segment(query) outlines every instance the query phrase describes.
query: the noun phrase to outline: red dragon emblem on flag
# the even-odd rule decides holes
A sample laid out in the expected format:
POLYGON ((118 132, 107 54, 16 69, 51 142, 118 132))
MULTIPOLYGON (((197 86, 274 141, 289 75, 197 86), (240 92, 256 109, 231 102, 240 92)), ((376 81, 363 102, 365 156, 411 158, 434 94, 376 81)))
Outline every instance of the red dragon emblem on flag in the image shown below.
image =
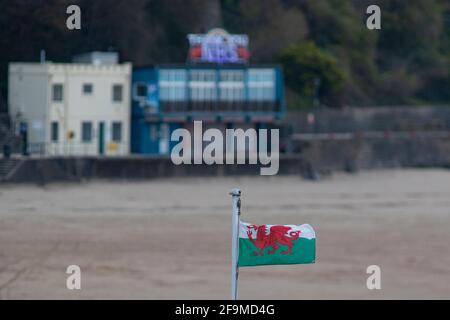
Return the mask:
POLYGON ((259 251, 254 253, 255 256, 259 256, 263 254, 265 248, 270 247, 273 249, 268 251, 269 254, 273 254, 280 248, 278 244, 288 246, 288 249, 282 252, 283 255, 291 254, 293 246, 293 241, 299 238, 300 231, 289 231, 293 228, 286 226, 272 226, 269 228, 265 225, 258 226, 256 225, 247 226, 247 234, 250 240, 256 248, 260 249, 259 251), (257 231, 256 235, 256 239, 253 238, 253 234, 252 229, 257 231), (268 229, 268 233, 265 231, 268 229))

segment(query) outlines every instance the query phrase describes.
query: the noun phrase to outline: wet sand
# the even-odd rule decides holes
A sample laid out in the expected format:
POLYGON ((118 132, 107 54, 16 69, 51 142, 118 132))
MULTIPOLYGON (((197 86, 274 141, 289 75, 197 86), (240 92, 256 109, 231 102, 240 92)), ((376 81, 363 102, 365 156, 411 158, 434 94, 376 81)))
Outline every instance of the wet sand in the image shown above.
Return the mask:
POLYGON ((317 263, 313 265, 291 266, 275 266, 240 269, 239 298, 244 299, 345 299, 450 298, 450 170, 383 170, 363 172, 356 175, 337 174, 321 182, 309 182, 296 177, 212 178, 195 178, 160 180, 145 182, 113 182, 105 181, 76 184, 53 184, 45 187, 0 185, 0 299, 227 299, 229 295, 230 257, 230 188, 239 187, 243 190, 242 220, 259 224, 296 224, 309 223, 315 227, 317 235, 317 263), (66 290, 66 268, 70 265, 80 265, 82 272, 82 288, 79 292, 66 290), (380 265, 382 290, 368 290, 366 286, 366 268, 370 265, 380 265))

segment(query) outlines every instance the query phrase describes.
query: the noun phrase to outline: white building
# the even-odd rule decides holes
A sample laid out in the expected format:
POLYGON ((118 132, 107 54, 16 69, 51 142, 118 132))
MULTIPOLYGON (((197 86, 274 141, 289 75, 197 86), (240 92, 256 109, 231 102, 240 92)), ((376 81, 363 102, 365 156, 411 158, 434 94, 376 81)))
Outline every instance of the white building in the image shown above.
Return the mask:
POLYGON ((84 56, 80 63, 64 64, 47 62, 43 63, 12 63, 9 67, 9 108, 12 118, 27 124, 29 152, 47 155, 124 155, 129 153, 130 133, 130 88, 132 67, 130 63, 118 64, 106 59, 103 64, 96 52, 94 60, 90 61, 84 56))

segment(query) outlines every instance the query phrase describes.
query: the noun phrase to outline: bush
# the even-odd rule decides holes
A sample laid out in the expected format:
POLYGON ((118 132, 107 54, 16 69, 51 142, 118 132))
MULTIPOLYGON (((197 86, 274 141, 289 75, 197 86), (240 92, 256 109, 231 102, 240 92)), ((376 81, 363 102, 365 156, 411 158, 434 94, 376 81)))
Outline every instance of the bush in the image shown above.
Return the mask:
POLYGON ((318 89, 318 95, 322 103, 327 104, 331 107, 339 107, 342 103, 340 96, 341 90, 346 81, 345 73, 339 68, 338 63, 335 57, 329 53, 317 47, 314 42, 309 41, 292 45, 283 50, 280 59, 284 69, 286 82, 287 86, 303 97, 314 97, 316 89, 316 81, 320 79, 320 85, 318 89))

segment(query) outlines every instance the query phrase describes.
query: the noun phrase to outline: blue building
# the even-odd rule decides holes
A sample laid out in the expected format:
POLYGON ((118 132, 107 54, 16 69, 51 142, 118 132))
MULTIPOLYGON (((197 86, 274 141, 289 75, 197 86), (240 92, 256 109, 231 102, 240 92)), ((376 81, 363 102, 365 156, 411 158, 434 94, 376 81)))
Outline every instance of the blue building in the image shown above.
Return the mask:
MULTIPOLYGON (((225 59, 231 55, 221 55, 219 64, 211 60, 183 65, 164 65, 135 68, 132 79, 132 143, 131 148, 133 153, 150 154, 169 154, 175 142, 170 142, 171 133, 178 128, 184 128, 191 130, 194 121, 202 120, 205 128, 212 127, 223 130, 230 128, 269 128, 282 118, 285 111, 284 90, 282 70, 279 66, 252 66, 242 62, 234 63, 225 59)), ((200 50, 193 50, 191 45, 190 55, 198 55, 200 50)), ((245 51, 237 51, 245 56, 245 51)), ((226 44, 230 46, 230 38, 226 44)), ((217 40, 215 44, 217 50, 217 40)))

